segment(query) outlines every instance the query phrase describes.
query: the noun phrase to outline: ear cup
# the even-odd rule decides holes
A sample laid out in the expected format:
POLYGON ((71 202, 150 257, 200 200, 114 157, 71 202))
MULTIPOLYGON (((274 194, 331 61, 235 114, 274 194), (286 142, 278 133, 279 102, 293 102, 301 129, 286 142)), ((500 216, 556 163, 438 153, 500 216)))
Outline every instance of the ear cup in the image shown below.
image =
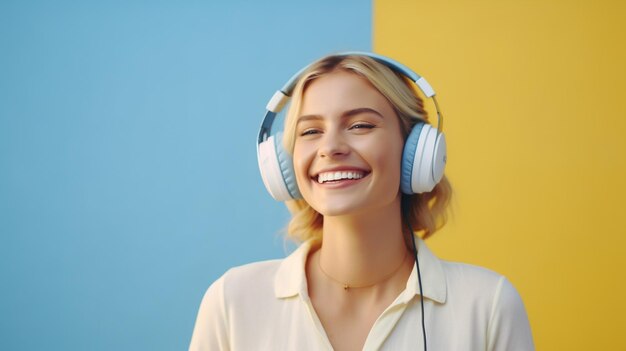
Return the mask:
POLYGON ((422 148, 418 148, 418 151, 421 151, 421 158, 417 164, 418 166, 415 170, 412 186, 414 191, 417 193, 422 193, 431 191, 437 183, 433 181, 432 172, 435 145, 437 140, 437 130, 429 125, 425 125, 422 130, 418 144, 422 148), (423 138, 423 144, 421 141, 423 138))
POLYGON ((403 152, 401 178, 401 191, 406 194, 422 193, 431 191, 442 178, 446 159, 446 148, 445 137, 429 124, 419 123, 414 126, 405 143, 405 147, 403 152))
POLYGON ((420 133, 425 123, 417 123, 412 129, 408 137, 405 142, 401 165, 401 191, 406 194, 413 194, 414 192, 412 186, 412 175, 414 171, 414 167, 420 133))
POLYGON ((265 186, 273 198, 279 201, 285 201, 300 197, 299 191, 296 185, 291 158, 283 149, 282 144, 282 134, 280 131, 258 145, 257 153, 260 171, 265 186))
POLYGON ((275 142, 276 154, 279 166, 282 176, 282 178, 287 188, 290 198, 288 200, 301 198, 295 175, 292 158, 290 154, 284 149, 282 140, 283 134, 282 132, 277 132, 275 142))
POLYGON ((437 139, 433 155, 432 176, 433 182, 436 184, 440 182, 444 174, 444 169, 447 162, 447 146, 445 136, 443 133, 437 134, 437 139))

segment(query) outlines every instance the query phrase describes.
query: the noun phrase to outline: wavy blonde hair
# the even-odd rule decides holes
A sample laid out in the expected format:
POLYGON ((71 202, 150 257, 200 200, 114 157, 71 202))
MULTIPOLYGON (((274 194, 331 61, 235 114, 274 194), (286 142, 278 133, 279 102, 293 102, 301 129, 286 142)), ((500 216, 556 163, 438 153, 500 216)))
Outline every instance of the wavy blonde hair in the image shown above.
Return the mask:
MULTIPOLYGON (((385 65, 369 57, 360 55, 332 55, 320 59, 309 66, 301 75, 293 91, 289 108, 286 115, 283 141, 285 150, 293 155, 297 117, 300 113, 303 96, 311 82, 325 75, 339 71, 344 71, 356 74, 364 78, 390 102, 399 119, 404 140, 417 122, 428 122, 428 116, 423 106, 423 102, 409 79, 400 73, 395 72, 385 65)), ((426 239, 446 224, 448 207, 452 194, 452 188, 445 175, 431 192, 410 195, 402 194, 402 208, 404 225, 409 224, 415 234, 426 239)), ((285 202, 292 216, 287 228, 288 237, 298 242, 312 240, 317 243, 321 243, 322 237, 323 215, 316 211, 303 199, 285 202)))

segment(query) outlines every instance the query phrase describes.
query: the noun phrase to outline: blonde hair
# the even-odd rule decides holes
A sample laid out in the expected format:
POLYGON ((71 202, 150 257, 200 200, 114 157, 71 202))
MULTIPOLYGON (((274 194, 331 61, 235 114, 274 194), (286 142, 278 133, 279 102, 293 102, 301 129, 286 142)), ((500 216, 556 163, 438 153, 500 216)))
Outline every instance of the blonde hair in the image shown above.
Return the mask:
MULTIPOLYGON (((370 57, 359 55, 332 55, 320 59, 309 66, 301 75, 293 91, 289 108, 286 115, 283 141, 285 149, 292 155, 295 141, 295 130, 297 118, 300 113, 303 96, 310 83, 323 76, 338 71, 344 71, 356 74, 364 78, 384 96, 390 102, 400 121, 402 134, 405 140, 415 124, 419 122, 428 122, 428 117, 423 105, 423 101, 419 96, 408 78, 370 57)), ((426 238, 431 236, 446 223, 448 206, 452 193, 452 188, 445 175, 440 182, 428 193, 407 195, 402 193, 402 203, 403 219, 412 229, 414 234, 426 238)), ((322 240, 323 215, 316 211, 303 199, 286 201, 287 207, 291 213, 292 217, 287 227, 287 236, 296 241, 312 240, 318 243, 322 240)))

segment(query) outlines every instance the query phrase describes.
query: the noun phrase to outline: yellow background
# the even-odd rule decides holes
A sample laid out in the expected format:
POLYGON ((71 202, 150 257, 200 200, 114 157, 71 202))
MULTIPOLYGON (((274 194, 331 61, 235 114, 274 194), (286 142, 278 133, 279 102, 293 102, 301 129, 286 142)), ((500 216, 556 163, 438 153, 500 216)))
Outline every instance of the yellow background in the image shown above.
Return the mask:
POLYGON ((455 189, 454 214, 448 226, 429 241, 431 247, 443 258, 485 266, 507 275, 520 292, 526 304, 537 350, 626 350, 626 254, 626 205, 626 107, 626 1, 514 1, 494 0, 472 1, 435 1, 377 0, 374 4, 373 36, 374 51, 396 58, 427 78, 435 89, 446 120, 444 126, 449 148, 447 173, 455 189))

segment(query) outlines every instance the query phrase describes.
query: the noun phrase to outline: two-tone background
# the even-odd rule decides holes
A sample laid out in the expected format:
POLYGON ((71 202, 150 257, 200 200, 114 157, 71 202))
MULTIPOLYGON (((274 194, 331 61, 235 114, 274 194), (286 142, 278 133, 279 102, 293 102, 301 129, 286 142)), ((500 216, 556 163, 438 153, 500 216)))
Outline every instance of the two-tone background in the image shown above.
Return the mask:
POLYGON ((327 53, 345 50, 371 50, 394 57, 426 77, 436 90, 444 113, 449 150, 448 174, 455 189, 454 214, 448 226, 428 242, 441 257, 485 266, 507 275, 524 297, 538 349, 626 349, 623 331, 626 327, 625 221, 626 173, 626 91, 625 6, 619 1, 456 1, 436 2, 399 0, 359 1, 169 1, 53 1, 0 1, 0 350, 171 350, 187 348, 199 301, 208 285, 231 266, 285 255, 281 232, 289 215, 265 193, 257 168, 255 138, 268 98, 300 67, 327 53))

